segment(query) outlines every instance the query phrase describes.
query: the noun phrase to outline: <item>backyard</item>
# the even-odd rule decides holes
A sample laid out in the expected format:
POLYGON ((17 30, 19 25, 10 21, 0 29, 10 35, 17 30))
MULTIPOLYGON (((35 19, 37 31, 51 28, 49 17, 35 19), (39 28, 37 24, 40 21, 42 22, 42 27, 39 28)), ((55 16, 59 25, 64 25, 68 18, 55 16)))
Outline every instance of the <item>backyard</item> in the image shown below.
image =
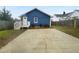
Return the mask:
POLYGON ((25 31, 23 30, 2 30, 4 31, 0 31, 0 48, 5 45, 9 42, 15 38, 23 32, 25 31))

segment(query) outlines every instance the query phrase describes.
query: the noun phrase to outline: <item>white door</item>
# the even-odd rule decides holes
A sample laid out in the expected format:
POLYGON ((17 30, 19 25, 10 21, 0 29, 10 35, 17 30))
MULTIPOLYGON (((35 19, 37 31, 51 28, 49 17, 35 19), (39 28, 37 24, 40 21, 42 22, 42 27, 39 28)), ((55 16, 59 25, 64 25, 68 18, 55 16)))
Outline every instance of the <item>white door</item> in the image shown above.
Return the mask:
POLYGON ((30 26, 30 22, 28 20, 27 22, 27 17, 23 17, 23 23, 22 27, 29 27, 30 26))
POLYGON ((27 27, 27 17, 23 17, 23 25, 21 26, 26 27, 27 27))

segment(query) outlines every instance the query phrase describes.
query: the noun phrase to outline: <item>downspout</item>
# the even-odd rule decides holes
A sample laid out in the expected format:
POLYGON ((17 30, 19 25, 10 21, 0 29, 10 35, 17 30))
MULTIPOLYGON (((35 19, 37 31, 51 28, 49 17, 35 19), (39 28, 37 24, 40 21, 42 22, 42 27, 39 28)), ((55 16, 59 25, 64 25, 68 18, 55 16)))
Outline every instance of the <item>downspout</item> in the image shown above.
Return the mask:
POLYGON ((51 28, 51 17, 50 19, 50 24, 49 24, 51 28))
POLYGON ((23 27, 23 17, 21 17, 21 30, 23 27))

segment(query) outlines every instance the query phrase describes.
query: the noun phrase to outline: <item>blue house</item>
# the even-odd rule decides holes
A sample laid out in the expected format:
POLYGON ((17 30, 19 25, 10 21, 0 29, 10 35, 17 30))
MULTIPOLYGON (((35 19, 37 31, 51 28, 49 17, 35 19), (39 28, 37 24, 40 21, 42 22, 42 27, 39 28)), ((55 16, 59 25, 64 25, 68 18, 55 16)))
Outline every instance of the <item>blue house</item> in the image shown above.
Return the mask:
POLYGON ((35 26, 46 26, 51 27, 51 21, 50 17, 51 19, 50 15, 47 14, 41 11, 36 8, 22 15, 21 16, 22 23, 22 27, 26 27, 35 26))

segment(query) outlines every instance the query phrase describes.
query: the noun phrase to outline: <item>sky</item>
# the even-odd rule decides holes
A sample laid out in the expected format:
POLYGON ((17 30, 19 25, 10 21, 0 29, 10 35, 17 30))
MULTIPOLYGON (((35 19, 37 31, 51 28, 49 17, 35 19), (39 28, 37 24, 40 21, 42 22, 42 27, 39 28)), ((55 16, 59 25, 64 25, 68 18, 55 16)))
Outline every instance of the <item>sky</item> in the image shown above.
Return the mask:
MULTIPOLYGON (((68 13, 71 12, 77 9, 78 10, 79 10, 79 6, 5 6, 8 11, 9 10, 12 15, 13 18, 18 18, 19 20, 19 16, 35 8, 37 8, 42 11, 52 16, 55 14, 62 14, 64 10, 67 14, 68 13)), ((1 6, 0 5, 0 10, 1 10, 5 7, 3 6, 1 6)))

